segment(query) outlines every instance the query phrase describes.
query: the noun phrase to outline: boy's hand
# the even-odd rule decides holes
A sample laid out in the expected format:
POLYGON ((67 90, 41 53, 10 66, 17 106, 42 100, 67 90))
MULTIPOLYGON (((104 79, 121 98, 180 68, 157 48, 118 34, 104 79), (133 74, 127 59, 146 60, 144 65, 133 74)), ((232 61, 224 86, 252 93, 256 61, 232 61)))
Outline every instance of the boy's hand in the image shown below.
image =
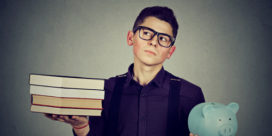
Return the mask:
POLYGON ((86 125, 88 122, 87 116, 78 116, 72 115, 74 116, 67 115, 63 115, 49 114, 45 114, 46 117, 53 120, 64 122, 69 124, 73 126, 71 127, 80 127, 86 125))
POLYGON ((192 133, 191 132, 189 136, 197 136, 199 135, 195 135, 192 133))

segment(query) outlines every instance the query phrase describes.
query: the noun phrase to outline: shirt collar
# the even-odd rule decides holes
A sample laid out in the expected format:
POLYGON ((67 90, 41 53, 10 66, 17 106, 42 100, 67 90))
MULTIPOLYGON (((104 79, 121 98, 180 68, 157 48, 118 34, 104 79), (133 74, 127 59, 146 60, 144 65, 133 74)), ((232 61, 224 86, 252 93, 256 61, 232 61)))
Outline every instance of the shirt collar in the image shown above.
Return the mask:
MULTIPOLYGON (((160 71, 159 71, 155 77, 149 84, 154 84, 158 86, 158 87, 162 87, 163 85, 163 81, 165 78, 165 74, 166 70, 165 72, 164 67, 162 67, 160 71)), ((129 83, 128 84, 132 82, 133 80, 133 72, 134 64, 131 64, 128 69, 127 78, 127 82, 125 83, 129 83)))

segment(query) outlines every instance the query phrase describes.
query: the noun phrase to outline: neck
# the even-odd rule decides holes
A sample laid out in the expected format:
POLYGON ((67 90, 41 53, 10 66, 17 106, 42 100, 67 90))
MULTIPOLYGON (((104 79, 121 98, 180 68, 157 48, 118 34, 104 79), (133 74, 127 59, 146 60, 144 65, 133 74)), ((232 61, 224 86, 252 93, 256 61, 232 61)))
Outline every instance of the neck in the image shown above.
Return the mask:
POLYGON ((163 65, 149 66, 145 65, 141 65, 138 63, 134 63, 133 73, 134 73, 133 79, 139 83, 139 84, 143 86, 147 85, 150 81, 154 79, 158 72, 161 70, 162 66, 163 65))

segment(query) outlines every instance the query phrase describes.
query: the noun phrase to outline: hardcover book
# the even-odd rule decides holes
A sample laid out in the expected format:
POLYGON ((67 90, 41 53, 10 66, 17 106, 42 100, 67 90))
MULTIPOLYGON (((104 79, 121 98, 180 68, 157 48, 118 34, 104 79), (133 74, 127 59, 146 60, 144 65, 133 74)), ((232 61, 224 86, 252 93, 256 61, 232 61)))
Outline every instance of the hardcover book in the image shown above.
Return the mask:
POLYGON ((31 85, 50 86, 56 87, 73 88, 92 89, 100 90, 104 90, 104 79, 93 78, 77 77, 68 76, 50 75, 34 74, 30 74, 29 80, 29 84, 31 85))
POLYGON ((104 79, 92 78, 78 77, 51 75, 34 74, 30 74, 29 79, 31 99, 31 111, 36 112, 56 114, 67 115, 82 115, 97 116, 101 116, 102 108, 102 100, 104 100, 104 79))
POLYGON ((48 113, 52 114, 67 115, 78 115, 95 116, 101 116, 101 114, 102 110, 85 109, 80 109, 64 108, 59 108, 43 106, 33 105, 31 107, 31 111, 33 112, 48 113))
POLYGON ((37 95, 32 95, 32 105, 46 106, 51 107, 62 108, 66 108, 89 109, 97 109, 102 110, 102 100, 96 99, 77 98, 57 97, 49 96, 37 95))
POLYGON ((104 99, 104 90, 100 90, 82 89, 66 88, 52 87, 46 86, 30 85, 30 94, 44 95, 49 96, 62 97, 66 97, 83 98, 87 98, 100 99, 104 99))

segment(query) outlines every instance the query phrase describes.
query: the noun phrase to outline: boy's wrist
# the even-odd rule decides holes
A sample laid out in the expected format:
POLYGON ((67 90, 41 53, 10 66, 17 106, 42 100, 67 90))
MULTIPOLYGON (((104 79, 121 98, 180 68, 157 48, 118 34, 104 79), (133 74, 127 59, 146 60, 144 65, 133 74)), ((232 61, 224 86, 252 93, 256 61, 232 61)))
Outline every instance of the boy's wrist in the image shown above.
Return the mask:
POLYGON ((74 131, 77 136, 84 136, 88 135, 89 131, 90 131, 89 122, 88 123, 82 126, 77 126, 79 127, 72 126, 74 131))
POLYGON ((82 129, 87 127, 88 125, 89 127, 89 122, 85 123, 87 124, 79 125, 72 125, 73 129, 82 129))
POLYGON ((85 124, 76 125, 72 125, 73 129, 82 129, 88 126, 89 126, 90 122, 89 121, 85 124))

